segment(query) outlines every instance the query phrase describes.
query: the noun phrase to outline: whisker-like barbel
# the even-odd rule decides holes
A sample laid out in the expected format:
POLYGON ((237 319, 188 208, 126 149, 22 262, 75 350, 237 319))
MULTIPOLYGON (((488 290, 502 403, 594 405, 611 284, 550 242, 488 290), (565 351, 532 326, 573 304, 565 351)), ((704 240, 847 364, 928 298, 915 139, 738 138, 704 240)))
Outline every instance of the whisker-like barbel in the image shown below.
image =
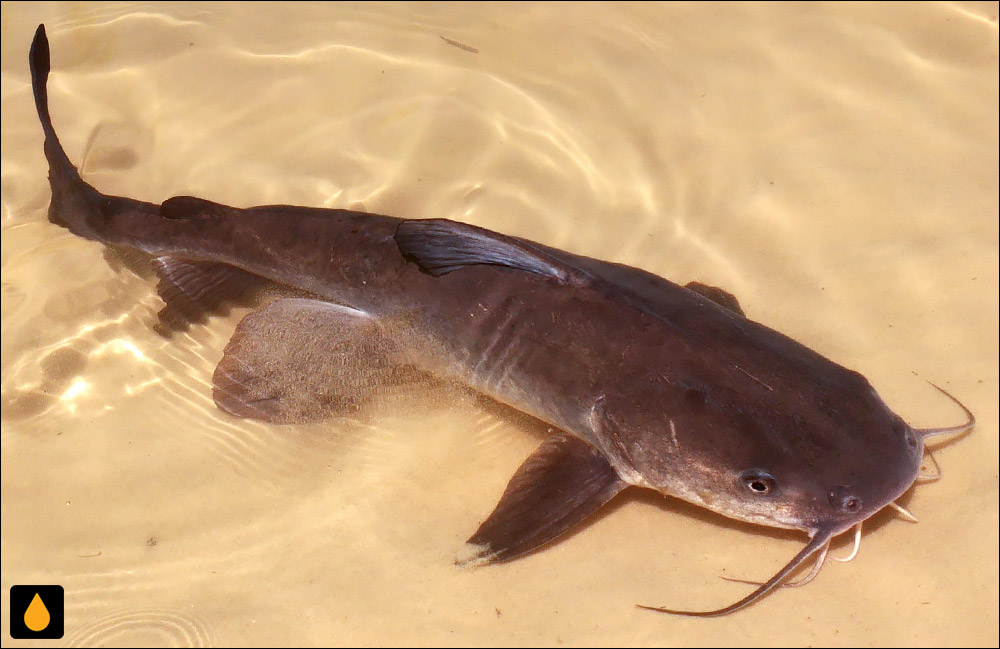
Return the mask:
POLYGON ((976 425, 976 419, 974 414, 960 401, 954 396, 944 389, 934 383, 927 381, 931 385, 950 399, 963 410, 967 417, 967 421, 963 424, 955 426, 934 428, 912 429, 925 438, 933 436, 941 435, 965 433, 971 430, 976 425))
POLYGON ((702 617, 715 617, 730 614, 748 606, 759 600, 772 590, 781 585, 782 581, 812 555, 828 546, 833 535, 832 532, 817 532, 810 542, 790 561, 770 579, 746 597, 728 606, 719 609, 708 611, 689 611, 642 605, 636 604, 637 608, 658 612, 685 616, 702 617))
POLYGON ((923 482, 932 482, 941 479, 943 472, 933 453, 929 448, 925 447, 924 449, 925 453, 929 456, 934 465, 935 473, 931 474, 926 474, 922 472, 918 473, 916 481, 923 482))
POLYGON ((815 561, 813 567, 807 575, 798 581, 790 582, 786 582, 781 585, 784 588, 794 588, 806 585, 815 579, 824 565, 828 555, 832 539, 827 541, 819 555, 815 561))
POLYGON ((898 504, 894 502, 889 502, 888 506, 894 509, 907 521, 915 523, 919 523, 919 519, 905 508, 898 504))
POLYGON ((834 557, 830 557, 834 560, 843 563, 851 562, 858 554, 860 545, 863 521, 855 525, 855 530, 853 548, 851 552, 848 556, 842 558, 834 557))
MULTIPOLYGON (((857 556, 859 548, 863 521, 854 527, 854 539, 852 552, 847 557, 841 558, 833 557, 828 555, 832 538, 827 543, 816 560, 813 567, 805 577, 794 582, 787 582, 780 585, 784 588, 790 588, 799 587, 809 583, 818 575, 827 558, 829 558, 842 563, 846 563, 852 560, 857 556)), ((763 582, 727 577, 722 577, 724 580, 739 583, 761 586, 763 582)))
MULTIPOLYGON (((785 582, 780 585, 781 588, 792 588, 804 585, 812 581, 819 573, 828 555, 830 543, 828 542, 815 560, 814 564, 810 571, 805 577, 793 582, 785 582)), ((736 583, 740 583, 757 586, 762 586, 765 582, 722 576, 723 580, 736 583)))

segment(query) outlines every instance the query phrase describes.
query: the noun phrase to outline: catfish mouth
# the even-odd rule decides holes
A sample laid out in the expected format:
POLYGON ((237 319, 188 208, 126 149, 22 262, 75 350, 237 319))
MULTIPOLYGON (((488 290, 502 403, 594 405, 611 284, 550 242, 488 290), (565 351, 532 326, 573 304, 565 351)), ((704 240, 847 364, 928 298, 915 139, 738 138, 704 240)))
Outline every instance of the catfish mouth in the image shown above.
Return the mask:
POLYGON ((879 498, 872 504, 870 498, 863 498, 858 491, 842 485, 836 485, 827 492, 826 504, 827 516, 818 515, 814 521, 799 527, 812 538, 828 532, 830 538, 837 536, 863 523, 888 507, 903 511, 912 519, 912 515, 894 502, 912 488, 920 476, 921 459, 923 448, 921 443, 913 467, 898 484, 896 488, 889 491, 889 495, 879 498))

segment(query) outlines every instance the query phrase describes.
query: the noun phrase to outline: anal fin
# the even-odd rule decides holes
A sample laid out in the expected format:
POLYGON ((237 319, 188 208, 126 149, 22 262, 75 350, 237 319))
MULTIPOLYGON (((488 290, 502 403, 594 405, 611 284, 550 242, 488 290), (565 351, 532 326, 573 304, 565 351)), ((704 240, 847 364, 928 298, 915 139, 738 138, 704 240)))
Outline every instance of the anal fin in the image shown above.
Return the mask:
POLYGON ((312 299, 286 297, 248 315, 238 325, 213 376, 213 396, 218 407, 235 416, 277 423, 305 423, 356 410, 381 388, 404 383, 416 378, 417 371, 400 361, 396 346, 383 334, 376 320, 364 312, 347 307, 312 299))
POLYGON ((104 244, 103 257, 110 267, 117 272, 123 270, 127 270, 137 276, 147 280, 151 279, 155 275, 152 263, 153 257, 139 248, 110 244, 104 244))
POLYGON ((224 263, 189 261, 170 256, 160 256, 152 261, 153 270, 160 279, 156 290, 166 305, 158 314, 159 321, 154 328, 162 335, 168 336, 177 331, 184 331, 193 323, 204 323, 212 315, 224 314, 229 307, 237 305, 248 306, 252 304, 259 289, 269 284, 268 280, 224 263))
POLYGON ((548 439, 524 462, 511 479, 497 507, 467 542, 473 546, 474 554, 462 563, 481 563, 511 560, 532 551, 565 533, 607 502, 627 486, 608 462, 597 450, 585 442, 569 435, 560 433, 548 439))

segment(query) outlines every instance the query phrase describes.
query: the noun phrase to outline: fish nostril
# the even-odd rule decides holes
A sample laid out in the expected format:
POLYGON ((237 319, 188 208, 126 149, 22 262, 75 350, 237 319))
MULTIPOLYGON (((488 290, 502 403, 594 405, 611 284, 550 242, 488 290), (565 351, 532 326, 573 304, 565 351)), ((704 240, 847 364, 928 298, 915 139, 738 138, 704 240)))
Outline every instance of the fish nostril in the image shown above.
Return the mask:
POLYGON ((836 486, 828 492, 828 499, 831 505, 840 510, 851 513, 859 511, 863 503, 860 498, 852 494, 848 488, 844 486, 836 486))

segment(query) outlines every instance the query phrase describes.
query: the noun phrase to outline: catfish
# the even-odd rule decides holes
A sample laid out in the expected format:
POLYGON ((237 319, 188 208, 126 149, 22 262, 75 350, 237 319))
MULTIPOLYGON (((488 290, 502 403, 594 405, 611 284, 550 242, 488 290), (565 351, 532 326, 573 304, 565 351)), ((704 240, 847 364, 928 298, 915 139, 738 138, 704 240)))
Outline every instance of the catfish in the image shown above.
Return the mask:
POLYGON ((364 403, 375 389, 414 371, 459 384, 549 424, 555 431, 516 471, 494 510, 470 538, 468 563, 504 562, 537 550, 577 526, 627 487, 651 489, 741 521, 804 532, 808 543, 776 574, 739 601, 711 612, 642 607, 673 614, 715 616, 741 610, 770 592, 815 554, 815 575, 834 537, 853 529, 858 539, 863 521, 894 503, 919 478, 927 436, 970 431, 976 419, 963 405, 968 421, 958 426, 917 430, 893 413, 862 375, 747 317, 734 296, 721 289, 694 282, 682 286, 640 269, 565 252, 536 242, 445 219, 412 220, 358 211, 277 205, 237 208, 190 196, 175 196, 158 204, 103 194, 82 179, 60 144, 49 113, 46 85, 51 63, 44 26, 39 25, 30 52, 31 83, 42 128, 52 196, 47 218, 74 234, 151 261, 164 305, 155 328, 166 336, 200 322, 240 301, 278 296, 240 321, 213 376, 213 397, 219 408, 235 416, 277 423, 315 422, 364 403))

